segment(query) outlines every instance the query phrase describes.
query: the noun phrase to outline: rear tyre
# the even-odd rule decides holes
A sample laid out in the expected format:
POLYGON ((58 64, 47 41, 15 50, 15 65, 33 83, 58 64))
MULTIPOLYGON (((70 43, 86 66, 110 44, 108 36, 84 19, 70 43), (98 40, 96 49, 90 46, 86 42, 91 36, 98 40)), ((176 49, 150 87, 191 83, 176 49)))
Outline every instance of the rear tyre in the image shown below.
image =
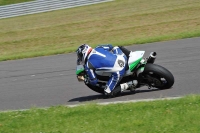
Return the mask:
POLYGON ((170 71, 163 67, 155 64, 146 64, 145 67, 143 74, 144 74, 146 78, 147 76, 148 83, 150 86, 161 89, 168 89, 172 87, 174 83, 174 77, 170 71))

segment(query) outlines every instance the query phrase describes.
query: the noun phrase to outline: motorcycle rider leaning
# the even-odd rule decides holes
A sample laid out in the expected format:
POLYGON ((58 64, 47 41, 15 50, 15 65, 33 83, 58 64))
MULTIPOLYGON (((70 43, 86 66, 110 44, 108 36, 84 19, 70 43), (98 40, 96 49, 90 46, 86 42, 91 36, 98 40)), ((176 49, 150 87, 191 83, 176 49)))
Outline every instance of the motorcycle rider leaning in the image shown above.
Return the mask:
POLYGON ((84 70, 85 70, 87 74, 89 79, 86 83, 88 83, 94 86, 96 86, 98 82, 98 80, 95 73, 95 70, 107 72, 111 72, 111 75, 104 89, 104 94, 110 97, 112 97, 118 94, 127 89, 131 86, 133 86, 132 82, 122 84, 118 85, 124 75, 126 70, 125 70, 127 66, 127 59, 126 55, 122 52, 120 48, 116 46, 114 48, 111 44, 101 45, 100 45, 93 49, 93 48, 86 44, 81 44, 76 51, 77 55, 77 61, 78 65, 81 62, 84 66, 84 70))

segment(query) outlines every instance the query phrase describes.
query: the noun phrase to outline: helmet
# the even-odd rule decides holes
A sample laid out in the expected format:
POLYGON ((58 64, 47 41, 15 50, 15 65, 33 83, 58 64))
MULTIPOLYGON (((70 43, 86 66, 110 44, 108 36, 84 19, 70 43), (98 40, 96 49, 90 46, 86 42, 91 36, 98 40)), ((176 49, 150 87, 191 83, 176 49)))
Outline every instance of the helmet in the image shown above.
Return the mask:
POLYGON ((85 63, 86 58, 90 53, 92 51, 92 47, 90 47, 90 46, 86 44, 82 44, 81 47, 80 45, 76 51, 78 59, 78 60, 84 63, 85 63))

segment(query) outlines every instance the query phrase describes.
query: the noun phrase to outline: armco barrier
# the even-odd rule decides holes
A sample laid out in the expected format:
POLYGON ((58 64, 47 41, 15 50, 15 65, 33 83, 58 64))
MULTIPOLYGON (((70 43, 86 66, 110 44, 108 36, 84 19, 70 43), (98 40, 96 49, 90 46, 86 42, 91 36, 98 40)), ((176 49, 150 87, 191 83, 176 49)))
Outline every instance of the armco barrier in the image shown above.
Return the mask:
POLYGON ((27 2, 16 4, 8 5, 4 6, 0 6, 0 19, 5 18, 20 16, 25 15, 38 13, 50 11, 62 9, 75 7, 87 5, 100 3, 105 2, 114 1, 112 0, 34 0, 36 1, 27 2))

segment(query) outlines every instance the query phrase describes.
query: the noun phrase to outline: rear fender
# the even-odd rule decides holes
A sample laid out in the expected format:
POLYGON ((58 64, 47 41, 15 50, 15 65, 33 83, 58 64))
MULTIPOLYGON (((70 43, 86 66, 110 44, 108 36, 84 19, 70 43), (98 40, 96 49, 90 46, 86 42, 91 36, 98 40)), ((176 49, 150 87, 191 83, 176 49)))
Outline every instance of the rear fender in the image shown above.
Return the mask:
POLYGON ((132 52, 132 50, 129 55, 129 58, 128 63, 130 71, 132 72, 140 62, 143 58, 145 51, 136 51, 132 52))

